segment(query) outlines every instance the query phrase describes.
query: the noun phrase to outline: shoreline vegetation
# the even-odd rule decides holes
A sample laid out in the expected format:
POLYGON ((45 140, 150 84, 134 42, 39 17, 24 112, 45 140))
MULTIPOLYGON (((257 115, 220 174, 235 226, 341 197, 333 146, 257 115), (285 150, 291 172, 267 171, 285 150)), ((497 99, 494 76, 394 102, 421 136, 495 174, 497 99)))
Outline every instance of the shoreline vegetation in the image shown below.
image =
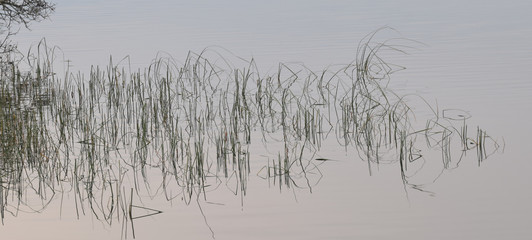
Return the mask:
POLYGON ((401 177, 406 191, 412 189, 423 191, 424 185, 436 181, 440 174, 457 167, 467 154, 474 152, 478 166, 501 147, 483 128, 467 126, 469 115, 466 111, 448 109, 438 110, 419 97, 435 114, 420 127, 414 124, 415 112, 407 103, 408 96, 399 95, 388 86, 393 73, 404 68, 387 63, 384 59, 386 52, 404 52, 404 46, 394 44, 393 39, 381 42, 374 40, 378 33, 392 29, 383 28, 368 35, 359 43, 354 61, 341 67, 312 71, 303 65, 289 65, 281 63, 275 73, 261 76, 252 58, 245 67, 236 67, 220 54, 218 58, 205 57, 207 50, 198 54, 190 52, 183 64, 170 57, 158 57, 146 68, 133 71, 121 62, 115 65, 111 59, 108 67, 93 67, 88 74, 66 72, 63 77, 55 73, 56 49, 48 47, 43 40, 25 59, 31 70, 22 72, 15 61, 3 61, 0 71, 0 214, 3 222, 7 214, 16 216, 20 209, 38 212, 44 210, 50 202, 65 194, 73 194, 78 217, 89 214, 110 225, 114 220, 130 222, 133 227, 134 209, 145 208, 157 215, 160 211, 133 204, 133 195, 162 196, 168 200, 179 199, 186 204, 208 197, 209 192, 223 185, 231 184, 230 190, 243 201, 249 178, 255 175, 272 183, 281 190, 288 188, 312 189, 323 175, 318 166, 334 160, 327 157, 323 150, 332 143, 359 154, 350 161, 364 160, 370 175, 378 171, 379 165, 394 165, 401 177), (439 172, 420 182, 415 176, 426 167, 435 164, 439 172), (267 155, 259 158, 253 151, 266 148, 267 155))

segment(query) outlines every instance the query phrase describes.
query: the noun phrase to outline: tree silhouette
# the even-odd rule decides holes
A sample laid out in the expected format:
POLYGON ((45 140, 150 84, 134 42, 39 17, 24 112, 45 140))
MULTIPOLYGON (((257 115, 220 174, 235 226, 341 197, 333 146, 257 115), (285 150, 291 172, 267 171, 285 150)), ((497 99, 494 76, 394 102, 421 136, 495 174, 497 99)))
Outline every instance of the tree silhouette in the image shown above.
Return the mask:
POLYGON ((22 25, 28 29, 30 23, 36 21, 40 21, 48 17, 55 10, 55 4, 52 3, 45 0, 0 0, 0 35, 2 36, 2 40, 0 40, 0 53, 7 53, 13 51, 15 47, 10 41, 10 37, 18 32, 19 25, 22 25))

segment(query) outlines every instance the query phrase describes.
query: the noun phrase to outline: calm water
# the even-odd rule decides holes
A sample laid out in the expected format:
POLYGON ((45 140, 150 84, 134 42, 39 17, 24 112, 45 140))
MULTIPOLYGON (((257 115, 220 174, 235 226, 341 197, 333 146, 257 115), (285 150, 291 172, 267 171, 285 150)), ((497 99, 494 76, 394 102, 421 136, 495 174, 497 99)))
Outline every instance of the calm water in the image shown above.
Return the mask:
MULTIPOLYGON (((527 1, 467 1, 388 1, 272 1, 257 3, 246 1, 202 2, 182 1, 57 1, 57 9, 51 20, 32 25, 33 32, 22 30, 16 37, 22 49, 44 37, 50 45, 58 45, 74 70, 87 71, 91 65, 107 65, 111 54, 116 61, 130 55, 132 68, 143 68, 161 51, 183 61, 189 50, 199 52, 208 46, 220 46, 243 58, 254 58, 264 72, 273 72, 279 62, 301 62, 318 71, 330 65, 349 63, 354 59, 357 43, 367 34, 383 26, 393 27, 404 37, 424 43, 414 44, 408 55, 392 57, 391 61, 408 69, 392 76, 392 84, 399 92, 419 94, 432 103, 438 103, 439 108, 464 109, 472 115, 471 126, 479 125, 505 144, 504 152, 492 156, 479 169, 474 161, 465 163, 459 168, 446 173, 435 183, 427 187, 435 196, 409 189, 406 195, 396 165, 384 165, 370 178, 365 163, 333 146, 326 157, 339 160, 323 164, 320 169, 324 176, 311 194, 306 190, 280 190, 259 178, 251 178, 244 204, 229 191, 219 191, 209 196, 208 201, 218 204, 201 204, 209 225, 218 239, 529 239, 532 234, 532 189, 530 153, 532 86, 532 31, 530 27, 532 4, 527 1)), ((61 216, 58 207, 61 201, 55 201, 41 214, 19 212, 17 217, 7 217, 0 233, 6 239, 120 239, 120 223, 109 227, 88 215, 77 221, 74 211, 66 199, 61 216)), ((137 239, 210 239, 211 234, 196 204, 186 206, 180 200, 170 203, 145 200, 144 204, 163 210, 164 214, 138 220, 135 225, 137 239)), ((417 109, 422 117, 426 110, 417 109)))

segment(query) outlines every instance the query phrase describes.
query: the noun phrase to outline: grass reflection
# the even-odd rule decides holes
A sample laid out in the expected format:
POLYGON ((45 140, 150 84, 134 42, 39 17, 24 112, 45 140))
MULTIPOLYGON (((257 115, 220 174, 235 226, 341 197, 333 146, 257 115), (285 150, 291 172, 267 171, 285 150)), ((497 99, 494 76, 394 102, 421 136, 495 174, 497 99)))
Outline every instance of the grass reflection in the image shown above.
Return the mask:
POLYGON ((500 147, 483 129, 478 128, 474 137, 468 136, 467 114, 458 110, 434 111, 434 117, 427 120, 425 128, 416 128, 412 123, 414 111, 401 96, 388 87, 391 73, 403 69, 385 62, 380 54, 387 51, 402 52, 401 48, 389 41, 379 42, 375 40, 376 31, 360 42, 354 63, 315 72, 302 65, 280 64, 275 74, 261 76, 253 59, 246 62, 245 67, 236 67, 227 59, 208 49, 199 54, 190 53, 182 64, 171 57, 157 57, 148 68, 131 71, 126 59, 117 64, 111 60, 107 67, 93 67, 88 75, 67 73, 59 78, 53 70, 54 50, 41 43, 34 58, 30 60, 31 71, 22 74, 15 64, 3 64, 0 84, 0 134, 0 212, 3 221, 6 212, 15 215, 23 208, 41 212, 56 195, 73 194, 77 216, 91 214, 101 221, 111 224, 115 218, 133 222, 138 216, 131 212, 135 209, 154 209, 133 204, 133 193, 145 196, 163 196, 168 200, 179 199, 188 204, 225 185, 237 196, 245 197, 251 172, 281 188, 312 188, 323 176, 318 166, 332 160, 322 156, 325 144, 335 141, 347 150, 354 149, 367 164, 370 175, 379 165, 397 163, 405 186, 420 190, 420 185, 411 179, 430 161, 442 161, 441 172, 458 166, 466 152, 476 149, 479 164, 500 147), (440 160, 426 158, 426 151, 441 151, 440 160), (265 161, 252 153, 265 148, 265 161), (213 53, 219 57, 209 57, 213 53))

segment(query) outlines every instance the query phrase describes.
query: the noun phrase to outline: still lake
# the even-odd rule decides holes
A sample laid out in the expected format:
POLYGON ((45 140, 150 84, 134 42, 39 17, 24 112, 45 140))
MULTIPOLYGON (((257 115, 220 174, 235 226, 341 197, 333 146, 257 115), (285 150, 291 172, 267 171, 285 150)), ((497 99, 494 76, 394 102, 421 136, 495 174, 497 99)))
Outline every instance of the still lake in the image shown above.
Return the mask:
MULTIPOLYGON (((180 62, 185 59, 189 51, 200 52, 208 46, 247 59, 254 59, 263 74, 275 72, 279 63, 304 63, 308 68, 316 71, 340 64, 347 64, 355 60, 358 43, 368 34, 384 26, 389 26, 397 31, 387 31, 382 39, 402 37, 411 40, 407 55, 392 55, 388 61, 407 68, 391 75, 390 86, 399 93, 419 95, 442 111, 446 109, 459 109, 470 114, 469 124, 473 129, 480 125, 503 147, 478 167, 474 157, 466 158, 459 168, 444 172, 436 181, 424 188, 431 193, 404 187, 397 164, 383 165, 369 175, 367 164, 351 152, 346 152, 333 143, 324 144, 321 156, 334 160, 318 165, 322 177, 312 190, 295 188, 279 190, 279 186, 260 178, 259 168, 251 169, 246 196, 242 199, 229 190, 211 192, 204 203, 187 205, 180 201, 142 200, 145 206, 162 210, 162 214, 135 220, 135 239, 211 239, 213 234, 218 239, 520 239, 530 239, 532 219, 532 163, 530 159, 532 77, 532 3, 528 1, 274 1, 255 2, 245 1, 137 1, 114 0, 100 1, 57 1, 56 11, 49 20, 32 24, 30 31, 23 29, 14 37, 23 51, 46 37, 48 45, 57 45, 73 71, 87 72, 92 65, 108 66, 110 55, 115 62, 129 55, 130 66, 135 69, 147 67, 158 54, 169 54, 180 62)), ((121 221, 109 226, 92 217, 90 213, 77 219, 72 200, 65 196, 64 202, 58 199, 40 213, 19 212, 16 218, 8 214, 0 231, 3 239, 119 239, 123 236, 121 221)), ((413 110, 420 118, 431 113, 421 107, 413 110)), ((412 106, 424 105, 411 101, 412 106)))

